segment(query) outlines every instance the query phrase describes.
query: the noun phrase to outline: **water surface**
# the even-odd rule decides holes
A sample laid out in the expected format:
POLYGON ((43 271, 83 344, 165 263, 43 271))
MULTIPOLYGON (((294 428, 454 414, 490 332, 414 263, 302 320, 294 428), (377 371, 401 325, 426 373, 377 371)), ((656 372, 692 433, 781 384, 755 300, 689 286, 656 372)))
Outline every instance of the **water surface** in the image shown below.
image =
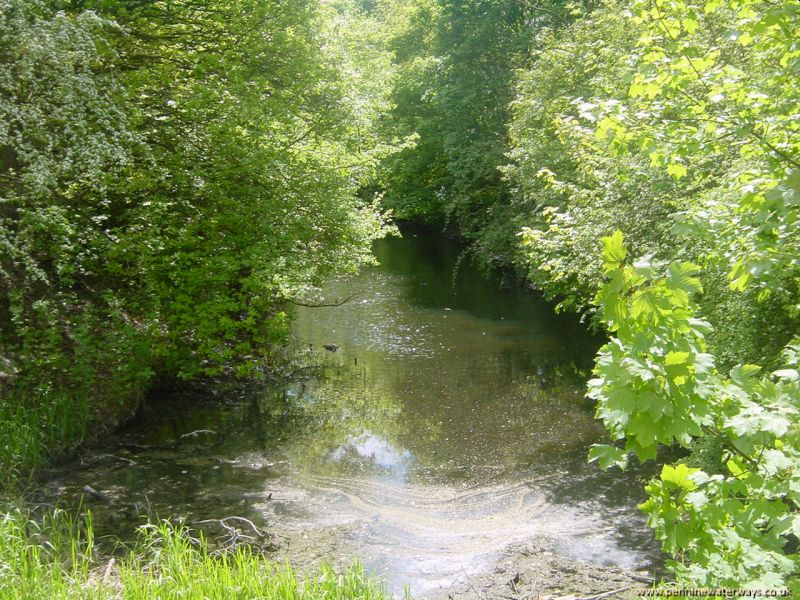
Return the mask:
POLYGON ((546 538, 564 555, 595 563, 647 568, 658 554, 635 506, 641 499, 641 483, 634 474, 606 475, 584 462, 588 446, 603 436, 582 391, 594 352, 602 340, 588 334, 573 316, 555 316, 551 305, 518 288, 505 289, 498 279, 484 275, 465 259, 457 243, 428 235, 412 233, 376 244, 380 265, 351 280, 331 282, 324 292, 326 303, 353 298, 342 306, 296 309, 295 344, 307 365, 323 363, 324 376, 266 389, 218 391, 213 398, 185 392, 146 414, 138 423, 109 441, 108 451, 56 477, 52 486, 61 497, 76 498, 87 483, 114 498, 113 508, 97 507, 98 533, 124 537, 135 523, 135 510, 117 510, 117 506, 142 506, 162 516, 184 516, 189 522, 238 514, 286 537, 273 557, 306 566, 325 560, 344 564, 356 555, 396 592, 407 582, 417 598, 450 585, 467 574, 488 568, 512 542, 546 538))

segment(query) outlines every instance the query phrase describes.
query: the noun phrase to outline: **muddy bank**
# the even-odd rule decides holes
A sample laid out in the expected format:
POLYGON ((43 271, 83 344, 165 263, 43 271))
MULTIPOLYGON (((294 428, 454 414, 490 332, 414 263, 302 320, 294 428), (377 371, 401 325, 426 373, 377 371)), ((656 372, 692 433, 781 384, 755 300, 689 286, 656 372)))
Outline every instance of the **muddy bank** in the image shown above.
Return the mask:
MULTIPOLYGON (((651 587, 654 576, 653 572, 596 564, 567 557, 558 550, 558 541, 542 538, 513 543, 506 547, 495 560, 473 568, 462 568, 457 572, 449 572, 435 585, 421 591, 411 588, 411 595, 416 600, 530 600, 551 597, 573 596, 579 598, 616 591, 605 598, 632 598, 633 590, 651 587)), ((337 569, 345 569, 350 563, 351 557, 358 554, 358 526, 344 526, 311 535, 296 533, 292 536, 280 535, 281 546, 267 555, 270 559, 278 562, 289 561, 300 574, 314 573, 322 563, 333 563, 337 569)), ((396 598, 402 598, 402 589, 396 582, 384 581, 385 585, 396 598)), ((382 575, 379 569, 373 572, 378 578, 382 575)))
MULTIPOLYGON (((632 598, 635 590, 651 587, 654 573, 580 561, 562 555, 553 541, 546 539, 536 539, 512 544, 505 549, 495 562, 486 564, 480 568, 462 569, 456 573, 449 573, 437 586, 421 592, 411 589, 414 600, 530 600, 551 597, 573 596, 579 598, 612 592, 607 598, 632 598)), ((278 562, 289 561, 301 575, 314 573, 323 564, 333 563, 336 568, 342 570, 346 568, 357 551, 357 526, 332 529, 310 535, 280 536, 281 547, 265 555, 271 560, 278 562)), ((399 587, 385 582, 395 598, 402 598, 402 592, 399 587)), ((375 575, 381 577, 380 570, 375 575)))
POLYGON ((618 590, 606 598, 630 598, 634 589, 649 587, 652 574, 613 567, 595 565, 570 559, 559 555, 551 544, 543 540, 516 544, 510 547, 494 567, 482 573, 472 574, 465 573, 449 587, 425 596, 425 600, 447 600, 451 599, 480 600, 506 599, 513 600, 530 600, 543 598, 549 595, 554 597, 569 596, 586 597, 618 590))

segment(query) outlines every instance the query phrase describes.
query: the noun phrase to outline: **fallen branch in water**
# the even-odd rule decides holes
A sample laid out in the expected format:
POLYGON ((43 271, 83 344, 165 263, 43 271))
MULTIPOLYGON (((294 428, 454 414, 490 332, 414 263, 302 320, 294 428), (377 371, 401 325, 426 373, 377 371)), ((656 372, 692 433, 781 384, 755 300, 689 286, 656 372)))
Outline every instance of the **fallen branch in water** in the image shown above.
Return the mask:
POLYGON ((303 307, 309 308, 332 307, 336 307, 341 306, 352 300, 354 298, 364 293, 363 289, 362 291, 357 292, 338 302, 328 303, 318 303, 314 304, 304 303, 292 300, 287 300, 292 304, 303 307))
POLYGON ((267 532, 260 529, 250 520, 243 517, 235 516, 230 516, 220 519, 210 519, 198 521, 194 522, 199 524, 201 523, 216 522, 220 523, 222 526, 228 528, 225 522, 229 520, 234 520, 243 522, 248 525, 259 537, 265 537, 267 534, 267 532))
POLYGON ((134 453, 164 450, 173 450, 178 447, 178 443, 157 445, 144 445, 128 442, 116 445, 116 448, 127 450, 134 453))
POLYGON ((260 529, 250 520, 246 518, 237 516, 230 516, 219 519, 208 519, 196 521, 192 523, 196 525, 201 524, 216 523, 226 531, 227 538, 221 542, 221 547, 213 553, 217 554, 222 554, 234 551, 239 547, 244 544, 254 547, 260 551, 274 550, 278 548, 277 535, 260 529), (244 529, 228 523, 230 521, 239 522, 245 524, 250 529, 244 529), (248 532, 254 534, 249 536, 248 532))
POLYGON ((197 438, 200 434, 205 433, 218 435, 218 432, 208 429, 199 429, 185 434, 182 434, 180 437, 181 439, 190 437, 197 438))
POLYGON ((85 465, 91 465, 104 459, 111 459, 119 462, 123 462, 131 466, 135 465, 136 462, 128 458, 107 453, 101 453, 93 456, 87 459, 81 459, 81 463, 85 465))

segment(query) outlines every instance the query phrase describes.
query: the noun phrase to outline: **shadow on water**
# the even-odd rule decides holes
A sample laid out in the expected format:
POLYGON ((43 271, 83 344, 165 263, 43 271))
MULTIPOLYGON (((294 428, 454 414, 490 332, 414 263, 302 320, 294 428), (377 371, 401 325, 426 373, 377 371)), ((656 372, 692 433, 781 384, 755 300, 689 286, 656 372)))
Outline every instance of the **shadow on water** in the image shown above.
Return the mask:
POLYGON ((103 452, 65 470, 51 481, 51 495, 77 500, 84 485, 91 485, 113 498, 112 506, 96 506, 97 533, 129 538, 142 507, 161 516, 184 517, 189 521, 239 515, 286 536, 288 540, 273 556, 304 566, 324 559, 342 564, 357 555, 395 590, 408 581, 417 596, 447 585, 458 573, 487 570, 510 543, 545 538, 567 556, 596 563, 632 567, 651 567, 659 556, 635 505, 642 500, 642 479, 647 473, 603 474, 584 460, 589 445, 603 437, 582 391, 594 353, 603 340, 588 334, 573 317, 554 315, 552 306, 520 289, 505 289, 466 261, 459 261, 462 249, 454 242, 420 234, 403 238, 384 240, 375 245, 380 264, 350 281, 334 281, 323 291, 328 301, 358 295, 342 307, 298 308, 295 315, 295 345, 308 362, 324 364, 324 376, 280 387, 218 389, 184 393, 155 408, 129 429, 117 435, 103 452), (335 344, 335 353, 323 348, 335 344))

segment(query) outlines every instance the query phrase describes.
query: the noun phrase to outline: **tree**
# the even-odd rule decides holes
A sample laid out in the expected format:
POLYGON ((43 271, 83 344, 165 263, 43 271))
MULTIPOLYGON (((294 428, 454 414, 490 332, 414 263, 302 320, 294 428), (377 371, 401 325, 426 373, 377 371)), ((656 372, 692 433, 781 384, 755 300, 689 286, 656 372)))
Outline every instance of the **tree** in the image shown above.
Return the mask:
POLYGON ((523 80, 511 133, 515 136, 514 165, 508 170, 541 217, 522 236, 529 245, 534 281, 568 294, 574 306, 583 304, 601 268, 607 279, 596 298, 600 318, 613 337, 599 352, 589 392, 614 443, 594 447, 590 456, 603 466, 626 465, 631 452, 641 460, 655 460, 659 446, 681 446, 692 451, 684 461, 663 466, 661 477, 646 486, 650 499, 641 506, 673 561, 669 564, 680 583, 704 587, 789 587, 797 594, 798 555, 792 543, 798 532, 800 387, 797 366, 797 204, 798 190, 797 67, 797 2, 689 2, 634 1, 628 18, 615 17, 610 4, 571 26, 575 37, 556 35, 523 80), (597 71, 558 57, 560 45, 608 44, 606 27, 616 51, 599 55, 597 71), (621 231, 605 237, 602 261, 582 256, 591 237, 621 225, 630 231, 639 259, 630 262, 621 231), (654 200, 676 226, 642 229, 654 200), (732 362, 754 356, 780 368, 761 376, 761 367, 742 363, 726 373, 718 364, 732 362), (547 135, 539 135, 538 125, 555 133, 568 159, 552 159, 547 135), (545 84, 559 77, 578 84, 560 98, 545 84), (622 215, 606 198, 623 199, 622 215), (714 445, 717 454, 702 455, 698 449, 714 445), (549 64, 557 65, 555 78, 549 79, 549 64), (694 298, 705 291, 700 308, 694 298))
MULTIPOLYGON (((720 360, 728 366, 744 360, 774 363, 796 327, 797 289, 793 246, 777 241, 795 239, 791 179, 781 182, 790 164, 775 154, 775 170, 755 155, 769 146, 754 145, 751 124, 773 120, 778 129, 797 110, 785 94, 781 79, 793 79, 790 59, 782 68, 783 55, 791 52, 793 36, 767 35, 760 47, 735 41, 741 29, 767 27, 738 16, 729 8, 657 4, 637 3, 626 17, 626 4, 608 3, 585 15, 567 28, 545 33, 532 67, 522 73, 511 128, 513 146, 507 171, 516 189, 511 203, 516 207, 532 281, 568 308, 586 310, 603 269, 593 250, 594 240, 618 228, 624 231, 633 252, 662 259, 683 256, 701 264, 705 293, 701 301, 705 315, 717 326, 709 338, 720 360), (747 106, 722 108, 722 96, 716 92, 706 98, 705 86, 727 90, 732 98, 767 97, 784 98, 771 107, 759 100, 757 116, 747 106), (676 24, 686 20, 688 29, 662 30, 667 13, 676 24), (737 263, 736 286, 728 288, 728 270, 737 263), (741 205, 738 200, 760 185, 766 186, 741 205), (762 202, 770 185, 779 186, 769 194, 782 200, 762 202), (758 278, 754 285, 744 285, 748 277, 758 278)), ((776 148, 789 141, 766 141, 776 148)))
POLYGON ((514 72, 525 63, 529 45, 537 29, 563 16, 560 9, 543 4, 497 0, 485 2, 408 1, 387 3, 389 45, 395 52, 399 70, 393 94, 395 106, 387 125, 389 135, 404 136, 414 133, 418 136, 416 147, 397 154, 387 161, 384 179, 387 205, 393 207, 401 218, 417 218, 447 226, 473 241, 478 256, 486 263, 508 263, 513 252, 516 230, 509 226, 508 187, 499 170, 508 149, 507 126, 510 102, 514 99, 514 72))
POLYGON ((249 374, 269 366, 289 329, 282 302, 311 295, 326 276, 353 271, 371 261, 370 242, 388 232, 385 216, 363 188, 379 162, 394 147, 376 141, 377 121, 387 104, 384 80, 376 76, 387 55, 372 41, 357 54, 345 52, 347 44, 369 40, 363 14, 349 3, 324 4, 309 0, 210 2, 197 1, 122 3, 102 0, 64 3, 59 13, 42 2, 2 2, 0 41, 0 158, 0 344, 4 385, 5 410, 24 405, 39 416, 29 419, 45 438, 52 433, 43 409, 76 426, 72 438, 82 436, 88 418, 113 422, 132 411, 154 378, 195 377, 222 373, 249 374))
POLYGON ((614 464, 625 468, 630 452, 642 460, 655 460, 658 444, 691 447, 701 437, 714 437, 724 448, 720 462, 707 471, 681 463, 663 466, 660 477, 645 487, 650 497, 641 507, 672 560, 669 564, 679 583, 700 587, 789 587, 794 595, 800 592, 800 556, 788 540, 800 532, 800 337, 787 347, 784 357, 787 367, 759 377, 760 367, 749 364, 736 366, 727 377, 719 372, 704 340, 710 324, 700 319, 692 296, 702 290, 695 265, 686 262, 656 263, 641 259, 630 264, 620 231, 604 239, 603 259, 608 280, 596 298, 613 338, 598 352, 594 379, 589 382, 589 395, 597 401, 597 413, 617 445, 594 445, 590 457, 606 468, 614 464))
POLYGON ((520 264, 527 266, 529 281, 560 303, 560 307, 580 311, 587 310, 602 275, 602 263, 594 251, 598 238, 620 228, 628 234, 628 242, 635 252, 666 258, 675 252, 676 241, 671 231, 669 215, 685 206, 686 199, 668 175, 651 166, 647 156, 633 151, 619 157, 594 137, 594 128, 583 120, 593 118, 594 97, 624 98, 629 68, 627 54, 638 36, 625 17, 622 4, 611 4, 606 8, 598 9, 566 26, 542 31, 537 39, 529 68, 518 73, 517 97, 512 106, 510 163, 503 169, 512 186, 512 221, 517 231, 522 231, 520 264))

